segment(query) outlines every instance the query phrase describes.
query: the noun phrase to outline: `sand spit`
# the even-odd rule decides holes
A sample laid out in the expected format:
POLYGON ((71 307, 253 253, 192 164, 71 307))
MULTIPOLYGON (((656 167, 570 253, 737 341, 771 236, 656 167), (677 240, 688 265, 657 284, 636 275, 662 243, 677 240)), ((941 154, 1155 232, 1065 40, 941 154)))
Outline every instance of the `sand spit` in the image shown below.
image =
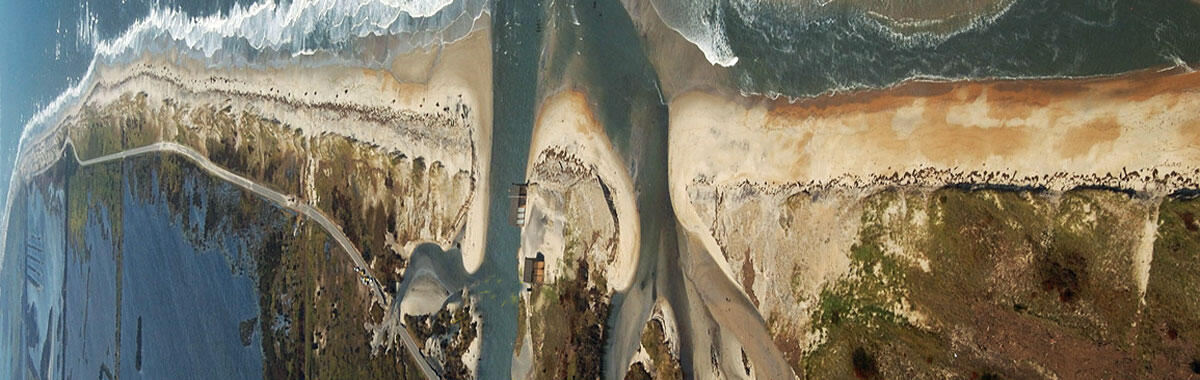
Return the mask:
MULTIPOLYGON (((610 267, 602 269, 609 287, 612 291, 622 291, 630 286, 636 267, 640 228, 632 180, 591 110, 584 94, 574 91, 566 91, 547 98, 536 121, 530 152, 527 177, 533 182, 536 197, 541 186, 552 192, 565 189, 570 183, 562 183, 539 173, 538 168, 548 163, 561 166, 573 163, 580 175, 596 178, 609 191, 617 232, 617 243, 614 257, 602 258, 601 262, 609 262, 610 267)), ((559 249, 545 249, 547 263, 553 263, 560 258, 564 244, 562 233, 542 233, 540 247, 522 247, 533 249, 541 247, 559 249)), ((546 278, 555 278, 557 269, 548 264, 546 278)), ((538 220, 530 220, 531 224, 542 223, 538 220)), ((540 226, 538 230, 545 230, 547 226, 540 226)), ((534 232, 528 226, 525 231, 534 232)), ((530 256, 534 252, 523 252, 530 256)))

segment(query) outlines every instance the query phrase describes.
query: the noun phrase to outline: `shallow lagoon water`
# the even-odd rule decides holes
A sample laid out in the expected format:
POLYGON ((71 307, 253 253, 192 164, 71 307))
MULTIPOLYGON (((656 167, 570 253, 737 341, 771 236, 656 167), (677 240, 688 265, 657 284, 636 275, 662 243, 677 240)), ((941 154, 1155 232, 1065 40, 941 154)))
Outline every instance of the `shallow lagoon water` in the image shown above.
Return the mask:
POLYGON ((62 333, 60 319, 63 314, 62 291, 62 275, 65 262, 62 254, 64 241, 63 192, 58 183, 43 182, 39 191, 24 190, 14 203, 15 215, 19 220, 10 229, 11 240, 6 249, 2 288, 0 295, 0 348, 0 363, 7 365, 7 378, 16 378, 25 374, 54 374, 62 364, 62 356, 57 350, 60 345, 62 333))
MULTIPOLYGON (((202 247, 193 246, 183 234, 179 224, 185 222, 168 210, 160 192, 158 202, 149 202, 132 195, 128 186, 124 192, 124 222, 121 327, 121 373, 124 378, 162 379, 191 377, 235 379, 260 377, 262 373, 261 335, 256 327, 248 345, 243 346, 239 332, 239 323, 259 317, 257 282, 248 274, 253 273, 247 243, 262 239, 253 231, 222 232, 202 247), (138 319, 142 322, 142 365, 140 371, 136 369, 138 319)), ((189 192, 213 191, 227 193, 240 191, 225 183, 196 186, 196 181, 189 181, 189 192)), ((196 210, 203 216, 203 206, 196 210)))
MULTIPOLYGON (((81 250, 68 247, 66 272, 64 356, 73 359, 65 362, 63 375, 68 378, 117 377, 132 378, 258 378, 262 373, 261 335, 256 324, 248 343, 243 345, 238 324, 259 317, 258 296, 250 250, 262 241, 259 230, 229 231, 226 216, 215 226, 205 226, 202 218, 185 219, 171 211, 153 173, 150 197, 142 198, 130 190, 145 186, 126 174, 121 213, 123 234, 113 227, 111 214, 102 205, 94 208, 85 229, 81 250), (205 229, 219 229, 215 234, 205 234, 205 229), (141 342, 139 367, 139 332, 141 342)), ((241 190, 205 176, 193 175, 183 179, 188 198, 203 199, 207 192, 214 192, 221 202, 237 202, 241 190)), ((192 208, 192 215, 202 214, 209 205, 200 200, 192 208)), ((282 220, 287 214, 259 202, 263 212, 277 212, 282 220)), ((127 174, 139 160, 122 163, 127 174)), ((148 159, 139 163, 149 165, 158 160, 148 159)), ((70 194, 87 198, 90 194, 70 194)))

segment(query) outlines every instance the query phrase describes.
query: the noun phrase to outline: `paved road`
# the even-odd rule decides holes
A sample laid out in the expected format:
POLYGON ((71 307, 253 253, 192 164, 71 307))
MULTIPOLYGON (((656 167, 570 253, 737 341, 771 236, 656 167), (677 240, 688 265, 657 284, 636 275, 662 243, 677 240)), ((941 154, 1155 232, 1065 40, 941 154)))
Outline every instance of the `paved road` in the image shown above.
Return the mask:
MULTIPOLYGON (((318 209, 308 204, 295 202, 294 197, 283 194, 220 167, 198 152, 186 146, 171 142, 160 142, 86 160, 80 160, 75 149, 70 150, 75 154, 75 160, 82 166, 88 166, 155 152, 172 152, 186 157, 202 168, 221 179, 241 187, 280 205, 300 213, 321 225, 338 243, 358 267, 370 271, 360 253, 343 232, 341 227, 333 222, 318 209)), ((405 328, 404 333, 400 334, 406 348, 427 379, 439 379, 405 328)), ((370 286, 373 295, 381 305, 389 305, 391 300, 380 287, 374 276, 368 273, 372 280, 370 286)), ((68 138, 67 144, 72 144, 68 138)))

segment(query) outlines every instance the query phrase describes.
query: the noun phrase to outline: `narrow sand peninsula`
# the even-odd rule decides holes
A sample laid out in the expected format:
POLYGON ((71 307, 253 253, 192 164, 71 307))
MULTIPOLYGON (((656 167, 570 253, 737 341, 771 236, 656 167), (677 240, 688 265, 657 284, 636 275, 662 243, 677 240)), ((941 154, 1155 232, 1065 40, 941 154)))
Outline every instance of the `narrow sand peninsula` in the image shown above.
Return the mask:
MULTIPOLYGON (((790 186, 797 191, 837 187, 864 188, 897 185, 933 187, 956 183, 982 183, 1044 187, 1056 191, 1082 186, 1109 186, 1159 194, 1196 186, 1200 172, 1200 96, 1200 73, 1173 73, 1140 72, 1117 77, 1081 80, 966 82, 956 83, 909 82, 892 89, 824 96, 791 104, 784 101, 762 101, 747 105, 702 92, 684 93, 671 101, 670 178, 672 202, 683 226, 701 238, 710 254, 721 252, 690 200, 690 189, 696 186, 718 187, 743 183, 790 186)), ((722 259, 726 274, 732 273, 722 259)))
MULTIPOLYGON (((531 145, 527 177, 533 178, 538 159, 546 152, 555 151, 564 153, 583 164, 609 187, 617 221, 618 241, 616 255, 605 275, 611 290, 620 291, 627 289, 632 281, 636 268, 640 229, 632 180, 589 106, 585 95, 576 91, 566 91, 547 98, 537 118, 531 145)), ((545 233, 539 246, 560 248, 543 250, 549 264, 561 259, 564 236, 545 233)), ((547 266, 546 278, 556 278, 553 266, 547 266)), ((532 231, 531 226, 522 231, 532 231)), ((533 252, 522 252, 529 256, 533 252)))

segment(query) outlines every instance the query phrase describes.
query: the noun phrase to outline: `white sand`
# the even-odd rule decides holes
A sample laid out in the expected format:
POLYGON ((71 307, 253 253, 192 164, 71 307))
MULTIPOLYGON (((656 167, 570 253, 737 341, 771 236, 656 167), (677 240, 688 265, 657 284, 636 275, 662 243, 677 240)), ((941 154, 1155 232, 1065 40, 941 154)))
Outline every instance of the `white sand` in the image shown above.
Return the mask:
POLYGON ((734 278, 709 227, 689 199, 689 188, 723 187, 743 182, 794 187, 794 191, 832 186, 866 187, 890 184, 932 186, 963 182, 1045 186, 1056 191, 1087 184, 1123 187, 1159 195, 1198 183, 1200 156, 1200 94, 1193 91, 1200 83, 1200 73, 1137 73, 1117 78, 1067 81, 928 84, 908 84, 892 90, 823 97, 794 104, 739 98, 745 105, 702 92, 689 92, 672 100, 669 174, 672 202, 681 224, 702 242, 730 278, 734 278), (896 173, 898 180, 885 178, 896 173))
POLYGON ((1158 208, 1154 207, 1149 216, 1144 222, 1144 226, 1141 232, 1141 236, 1133 258, 1133 276, 1137 281, 1136 285, 1139 293, 1139 299, 1144 305, 1146 292, 1150 275, 1150 269, 1154 251, 1154 244, 1157 237, 1159 214, 1158 208))
POLYGON ((448 290, 437 278, 435 274, 427 272, 410 274, 414 277, 406 293, 400 296, 399 304, 401 316, 410 315, 417 316, 434 314, 441 310, 443 302, 450 296, 450 292, 455 290, 448 290))
MULTIPOLYGON (((618 220, 618 241, 616 257, 606 274, 610 290, 623 291, 629 287, 635 272, 639 245, 640 227, 634 189, 630 175, 608 139, 601 125, 595 118, 583 94, 575 91, 566 91, 547 98, 538 115, 531 144, 529 161, 527 165, 527 177, 532 175, 536 159, 543 151, 554 148, 560 149, 573 155, 591 167, 609 187, 618 220)), ((563 247, 561 230, 557 233, 540 233, 545 237, 541 244, 549 247, 563 247)), ((523 234, 535 232, 527 225, 523 234)), ((548 265, 546 277, 553 278, 548 265)), ((551 257, 547 256, 547 263, 553 262, 551 257)), ((546 254, 555 254, 547 250, 546 254)), ((535 220, 532 214, 530 220, 535 220)), ((561 255, 561 248, 557 252, 561 255)))

